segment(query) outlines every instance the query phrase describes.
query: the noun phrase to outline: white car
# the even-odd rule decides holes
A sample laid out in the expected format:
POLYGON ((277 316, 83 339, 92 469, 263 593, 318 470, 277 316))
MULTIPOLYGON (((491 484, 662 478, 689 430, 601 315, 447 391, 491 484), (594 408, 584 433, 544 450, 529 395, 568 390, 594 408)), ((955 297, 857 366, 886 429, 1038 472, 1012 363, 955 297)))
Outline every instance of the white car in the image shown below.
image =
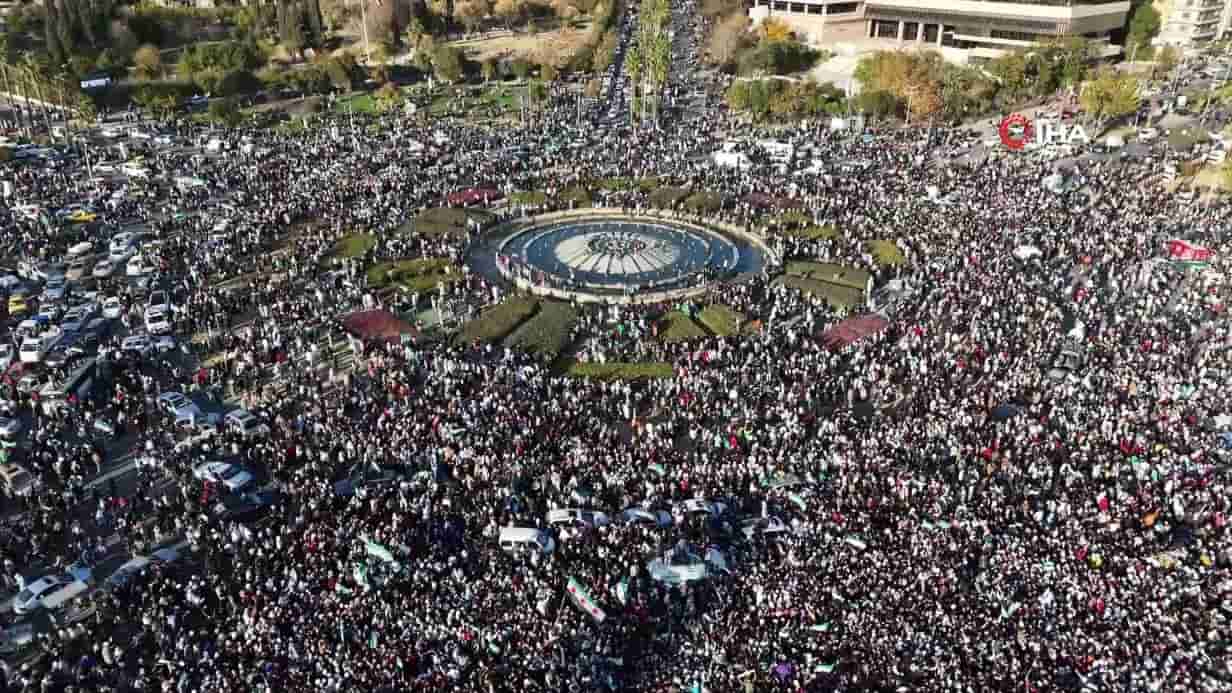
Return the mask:
POLYGON ((140 129, 134 129, 129 132, 129 136, 134 139, 149 140, 153 138, 153 134, 147 131, 140 129))
POLYGON ((27 585, 12 601, 14 614, 23 615, 41 609, 55 610, 89 589, 92 577, 89 569, 78 565, 71 566, 66 573, 41 577, 27 585))
POLYGON ((741 523, 740 530, 746 539, 751 540, 758 536, 762 536, 768 539, 773 539, 792 534, 792 528, 777 517, 766 517, 749 519, 741 523))
POLYGON ((147 356, 153 352, 153 344, 149 336, 145 335, 134 335, 125 338, 121 344, 121 350, 127 352, 132 352, 142 356, 147 356))
POLYGON ((109 258, 95 264, 91 273, 93 277, 100 279, 110 278, 114 274, 116 267, 115 263, 109 258))
POLYGON ((111 139, 118 139, 124 137, 126 134, 125 130, 113 127, 103 127, 100 134, 104 137, 111 139))
POLYGON ((608 525, 611 521, 609 516, 601 512, 578 509, 556 509, 548 511, 547 518, 547 523, 553 526, 562 525, 571 527, 579 524, 583 524, 591 528, 595 528, 608 525))
POLYGON ((117 569, 104 582, 104 587, 109 590, 113 590, 126 584, 133 578, 141 574, 152 565, 163 565, 173 563, 181 557, 176 549, 169 547, 157 550, 147 556, 135 556, 117 569))
POLYGON ((0 418, 0 437, 13 439, 22 429, 22 423, 20 419, 3 417, 5 418, 0 418))
POLYGON ((157 400, 160 408, 177 420, 184 418, 201 418, 203 414, 200 407, 179 392, 166 392, 159 396, 157 400))
POLYGON ((228 412, 225 418, 226 425, 228 429, 239 432, 244 438, 248 438, 268 435, 270 431, 268 426, 252 413, 242 408, 228 412))
POLYGON ((166 353, 174 350, 177 346, 175 338, 169 335, 156 336, 153 343, 154 348, 157 353, 166 353))
POLYGON ((150 335, 160 335, 168 333, 172 331, 172 325, 170 321, 170 311, 164 307, 155 307, 149 308, 146 313, 145 319, 147 330, 150 335))
POLYGON ((245 487, 253 481, 253 475, 240 466, 220 461, 202 463, 193 470, 193 475, 198 480, 221 484, 231 491, 237 491, 245 487))
POLYGON ((725 572, 728 566, 721 552, 714 548, 710 548, 700 555, 689 546, 679 545, 668 551, 661 557, 650 562, 647 567, 650 577, 656 581, 667 584, 679 584, 704 580, 714 572, 725 572))
POLYGON ((153 263, 147 260, 144 255, 138 253, 130 257, 126 265, 126 274, 130 277, 141 277, 153 273, 157 268, 153 263))
POLYGON ((706 515, 715 516, 723 514, 727 508, 723 503, 694 498, 686 500, 677 506, 677 513, 690 516, 697 515, 706 515))
POLYGON ((111 320, 118 319, 124 314, 124 305, 118 297, 112 296, 104 300, 102 308, 102 313, 103 317, 111 320))
POLYGON ((1153 141, 1158 137, 1159 133, 1156 128, 1145 128, 1138 131, 1137 136, 1140 141, 1147 142, 1153 141))
POLYGON ((644 525, 662 528, 670 527, 673 523, 671 514, 662 510, 652 510, 638 506, 628 508, 621 512, 620 519, 627 525, 644 525))
POLYGON ((0 345, 0 371, 6 371, 12 364, 16 357, 15 351, 12 344, 4 343, 0 345))

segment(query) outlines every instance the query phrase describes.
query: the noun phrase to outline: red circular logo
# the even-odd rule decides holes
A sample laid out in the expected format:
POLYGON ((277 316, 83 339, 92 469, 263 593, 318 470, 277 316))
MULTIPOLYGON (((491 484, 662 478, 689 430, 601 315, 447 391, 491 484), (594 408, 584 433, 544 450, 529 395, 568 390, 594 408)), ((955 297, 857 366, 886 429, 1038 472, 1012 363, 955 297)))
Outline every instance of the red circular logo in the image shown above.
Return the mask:
POLYGON ((1004 145, 1011 150, 1021 150, 1033 135, 1033 126, 1030 120, 1026 116, 1019 114, 1013 114, 1004 118, 999 127, 999 136, 1004 145))

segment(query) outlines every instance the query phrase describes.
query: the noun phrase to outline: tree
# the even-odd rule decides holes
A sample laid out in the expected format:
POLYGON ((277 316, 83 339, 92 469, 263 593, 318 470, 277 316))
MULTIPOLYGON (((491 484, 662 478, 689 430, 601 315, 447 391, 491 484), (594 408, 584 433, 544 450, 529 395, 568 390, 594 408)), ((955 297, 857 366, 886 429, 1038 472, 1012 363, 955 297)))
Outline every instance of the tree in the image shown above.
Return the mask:
POLYGON ((481 62, 481 74, 485 83, 491 81, 496 74, 496 61, 492 58, 487 58, 481 62))
POLYGON ((138 48, 133 57, 135 72, 140 79, 151 80, 161 75, 163 69, 160 50, 155 46, 146 44, 138 48))
POLYGON ((1171 45, 1165 45, 1155 54, 1155 68, 1165 75, 1169 74, 1180 63, 1180 53, 1178 49, 1171 45))
POLYGON ((1134 11, 1128 25, 1126 40, 1127 47, 1132 46, 1138 48, 1149 45, 1152 39, 1159 33, 1161 26, 1161 18, 1159 13, 1150 2, 1143 2, 1134 11))
POLYGON ((1136 112, 1139 106, 1139 83, 1136 77, 1108 68, 1103 68, 1085 84, 1080 95, 1080 102, 1085 112, 1095 119, 1098 127, 1102 128, 1107 122, 1136 112))
POLYGON ((547 99, 548 94, 548 90, 545 84, 541 81, 535 80, 530 83, 527 88, 527 95, 529 100, 534 103, 541 103, 547 99))
POLYGON ((592 56, 592 66, 595 72, 604 73, 610 67, 614 58, 618 46, 619 38, 615 30, 608 29, 603 35, 592 56))
POLYGON ((736 81, 730 86, 725 94, 725 100, 730 109, 734 111, 742 111, 748 108, 750 99, 749 88, 750 82, 746 81, 736 81))
POLYGON ((886 117, 897 111, 898 101, 894 94, 884 90, 870 90, 861 92, 855 99, 855 104, 858 111, 877 117, 886 117))
POLYGON ((454 13, 455 18, 459 21, 466 27, 468 31, 473 32, 481 25, 484 18, 487 14, 487 8, 485 4, 479 0, 467 0, 456 5, 454 13))
POLYGON ((373 97, 378 109, 384 112, 390 111, 396 109, 404 103, 404 94, 397 86, 390 82, 388 82, 374 92, 373 97))
POLYGON ((521 20, 525 12, 526 6, 525 0, 496 0, 495 4, 493 8, 493 13, 503 21, 507 29, 510 28, 521 20))
POLYGON ((710 59, 714 64, 724 67, 733 66, 738 55, 749 43, 749 20, 745 12, 738 12, 725 17, 715 26, 708 40, 707 50, 710 59))
POLYGON ((511 70, 518 80, 525 80, 529 74, 531 68, 529 62, 521 58, 517 58, 512 63, 511 70))
POLYGON ((236 127, 243 121, 243 115, 234 100, 230 98, 213 99, 209 104, 208 113, 210 118, 228 127, 236 127))
POLYGON ((458 48, 444 44, 438 48, 433 57, 433 68, 435 76, 440 80, 447 83, 454 83, 461 80, 464 72, 463 57, 461 52, 458 48))
POLYGON ((783 42, 793 40, 793 33, 790 27, 784 22, 774 17, 770 17, 763 20, 759 27, 759 32, 763 40, 775 42, 783 42))
POLYGON ((540 78, 545 82, 554 82, 559 77, 559 73, 556 67, 550 63, 545 63, 540 66, 540 78))

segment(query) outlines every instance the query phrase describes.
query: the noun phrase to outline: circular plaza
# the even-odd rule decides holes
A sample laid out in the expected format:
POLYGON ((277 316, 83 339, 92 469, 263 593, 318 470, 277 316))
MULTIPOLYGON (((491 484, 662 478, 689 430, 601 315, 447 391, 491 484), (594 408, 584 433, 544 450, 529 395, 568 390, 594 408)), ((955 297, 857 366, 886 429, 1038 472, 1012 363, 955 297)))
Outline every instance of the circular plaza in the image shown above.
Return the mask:
POLYGON ((684 296, 702 290, 708 285, 747 273, 761 271, 767 257, 763 246, 744 237, 677 220, 598 213, 583 217, 567 214, 560 217, 548 216, 510 230, 498 241, 492 264, 504 279, 536 292, 594 301, 617 301, 684 296))

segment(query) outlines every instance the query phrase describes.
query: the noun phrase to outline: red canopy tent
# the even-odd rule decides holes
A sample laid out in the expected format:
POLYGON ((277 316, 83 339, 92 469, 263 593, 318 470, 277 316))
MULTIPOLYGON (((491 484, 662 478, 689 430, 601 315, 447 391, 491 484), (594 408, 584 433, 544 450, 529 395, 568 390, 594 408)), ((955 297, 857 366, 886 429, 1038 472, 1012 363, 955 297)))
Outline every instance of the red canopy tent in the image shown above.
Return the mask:
POLYGON ((494 189, 480 188, 468 188, 451 193, 447 197, 447 201, 450 206, 469 206, 499 199, 502 197, 500 191, 494 189))
POLYGON ((353 312, 342 319, 342 323, 348 332, 365 340, 374 340, 397 341, 401 339, 401 335, 414 333, 414 329, 410 324, 388 311, 383 309, 353 312))
POLYGON ((889 325, 888 321, 877 315, 871 313, 842 321, 822 334, 822 341, 833 348, 840 348, 882 331, 889 325))

